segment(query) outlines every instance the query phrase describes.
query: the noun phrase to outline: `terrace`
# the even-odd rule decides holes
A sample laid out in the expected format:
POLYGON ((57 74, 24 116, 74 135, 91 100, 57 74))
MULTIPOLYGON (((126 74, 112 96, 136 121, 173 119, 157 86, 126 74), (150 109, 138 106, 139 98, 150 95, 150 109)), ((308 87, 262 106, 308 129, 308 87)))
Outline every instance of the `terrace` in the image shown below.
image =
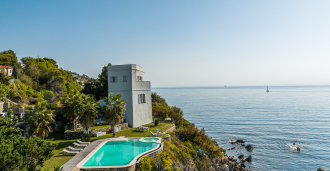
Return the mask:
MULTIPOLYGON (((45 140, 49 141, 58 145, 54 151, 54 155, 51 159, 47 160, 44 164, 44 167, 38 169, 47 170, 52 170, 57 167, 60 167, 66 163, 70 160, 70 164, 69 162, 68 165, 69 167, 64 170, 71 170, 82 160, 93 150, 107 138, 112 139, 113 134, 111 133, 102 136, 96 137, 91 137, 91 142, 93 143, 89 146, 90 147, 85 149, 81 152, 82 156, 71 161, 70 159, 73 159, 73 156, 64 156, 62 150, 69 146, 72 146, 73 142, 74 142, 80 139, 67 140, 63 140, 63 133, 58 132, 54 132, 49 135, 45 140)), ((116 132, 116 137, 122 136, 129 137, 150 137, 152 133, 148 132, 142 132, 138 131, 134 128, 129 128, 131 129, 121 130, 123 131, 116 132)), ((150 127, 150 131, 155 132, 158 128, 161 132, 165 132, 174 126, 171 122, 172 121, 162 121, 164 122, 160 122, 158 126, 155 126, 154 123, 144 125, 150 127)))

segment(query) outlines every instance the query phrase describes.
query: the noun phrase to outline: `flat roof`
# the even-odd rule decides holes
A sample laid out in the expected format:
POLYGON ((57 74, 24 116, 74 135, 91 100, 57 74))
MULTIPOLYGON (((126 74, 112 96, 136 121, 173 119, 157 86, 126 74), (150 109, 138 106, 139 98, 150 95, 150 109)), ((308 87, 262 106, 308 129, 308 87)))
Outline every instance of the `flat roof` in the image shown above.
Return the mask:
POLYGON ((129 70, 127 69, 131 70, 135 69, 139 70, 143 70, 143 67, 140 66, 136 64, 125 64, 123 65, 116 65, 108 66, 108 70, 129 70))

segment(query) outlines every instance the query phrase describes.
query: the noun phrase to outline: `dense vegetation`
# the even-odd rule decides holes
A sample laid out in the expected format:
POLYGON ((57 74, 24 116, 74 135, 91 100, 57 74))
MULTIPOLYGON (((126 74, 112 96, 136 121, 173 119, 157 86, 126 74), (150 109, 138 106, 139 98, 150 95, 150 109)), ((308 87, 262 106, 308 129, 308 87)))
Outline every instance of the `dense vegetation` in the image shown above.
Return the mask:
POLYGON ((18 71, 17 78, 34 89, 38 91, 45 90, 49 90, 53 92, 58 96, 66 96, 70 90, 77 90, 82 91, 77 81, 73 78, 71 73, 60 68, 58 66, 55 60, 48 58, 41 58, 25 57, 20 60, 27 66, 23 69, 18 71))
POLYGON ((24 106, 25 105, 34 104, 40 101, 45 101, 45 100, 49 103, 54 103, 58 102, 60 98, 67 96, 68 90, 76 90, 81 91, 81 88, 75 79, 69 71, 64 71, 63 69, 59 68, 56 61, 52 59, 48 58, 41 58, 25 57, 20 60, 27 66, 23 68, 18 64, 16 54, 11 50, 0 52, 0 64, 2 64, 14 67, 14 73, 13 77, 9 77, 4 78, 4 76, 0 74, 0 92, 2 101, 7 101, 7 99, 17 102, 24 106), (16 79, 13 84, 9 84, 8 81, 10 78, 14 78, 16 79))
MULTIPOLYGON (((6 102, 13 101, 18 104, 12 103, 6 117, 0 117, 0 170, 36 170, 36 167, 41 165, 52 156, 52 152, 56 145, 42 140, 50 134, 53 130, 51 124, 55 122, 55 118, 59 120, 65 121, 65 119, 59 115, 55 117, 53 108, 58 108, 58 102, 68 96, 69 91, 81 92, 80 86, 70 72, 59 68, 55 60, 48 58, 41 58, 25 57, 20 60, 25 64, 25 68, 21 67, 17 60, 16 54, 12 50, 0 52, 0 65, 12 66, 14 69, 13 76, 6 76, 0 72, 0 101, 6 102), (17 123, 18 118, 12 118, 13 111, 18 112, 18 107, 25 107, 25 111, 30 112, 24 118, 25 124, 23 128, 28 128, 28 138, 22 136, 23 129, 13 128, 17 123), (14 79, 9 82, 9 79, 14 79)), ((82 103, 79 110, 86 115, 87 108, 86 103, 82 103)), ((86 117, 81 117, 81 119, 88 120, 86 117)), ((89 100, 83 99, 87 102, 89 100)), ((94 100, 92 102, 96 103, 94 100)))
POLYGON ((6 51, 4 51, 0 52, 0 65, 7 65, 14 66, 18 63, 16 53, 15 55, 14 51, 10 50, 6 51))
POLYGON ((28 131, 29 135, 34 135, 42 139, 44 139, 51 131, 52 133, 52 129, 50 125, 50 124, 54 122, 54 119, 53 110, 48 109, 47 107, 47 103, 43 102, 38 102, 36 105, 34 110, 32 110, 32 112, 24 117, 24 120, 27 125, 31 127, 29 129, 28 131))
POLYGON ((0 170, 7 171, 18 170, 22 171, 35 170, 38 165, 41 165, 53 155, 52 151, 55 149, 55 145, 49 142, 43 140, 35 136, 31 136, 27 138, 21 135, 22 130, 18 128, 14 128, 18 121, 17 117, 13 119, 9 117, 0 117, 0 170))
POLYGON ((169 106, 164 98, 163 98, 156 93, 152 93, 151 95, 152 101, 152 114, 154 118, 158 118, 163 119, 169 117, 175 122, 175 125, 182 127, 184 123, 185 124, 186 124, 186 120, 183 117, 183 111, 179 108, 175 106, 169 106))
POLYGON ((102 70, 101 74, 99 74, 97 79, 88 81, 85 84, 83 91, 84 94, 88 94, 94 96, 96 100, 104 99, 108 97, 108 74, 107 72, 108 66, 111 66, 111 63, 108 63, 108 65, 103 67, 102 70))
POLYGON ((211 138, 206 134, 204 129, 199 129, 195 127, 195 125, 189 122, 183 118, 183 111, 179 108, 175 106, 169 107, 165 100, 165 99, 155 93, 152 93, 152 112, 154 117, 159 118, 171 117, 175 122, 178 129, 174 132, 170 132, 171 138, 171 143, 165 140, 164 143, 164 148, 162 153, 158 155, 156 160, 148 157, 143 158, 139 167, 140 170, 181 170, 184 168, 196 168, 199 170, 207 170, 210 166, 210 162, 212 159, 219 158, 223 157, 224 150, 222 148, 218 147, 216 141, 211 138))

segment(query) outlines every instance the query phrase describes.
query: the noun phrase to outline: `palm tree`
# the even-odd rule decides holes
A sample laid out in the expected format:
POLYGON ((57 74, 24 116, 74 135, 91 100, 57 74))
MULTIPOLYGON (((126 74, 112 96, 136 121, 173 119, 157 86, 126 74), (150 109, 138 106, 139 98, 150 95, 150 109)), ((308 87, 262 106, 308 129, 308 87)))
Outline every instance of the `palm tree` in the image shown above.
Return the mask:
POLYGON ((29 115, 25 115, 24 119, 27 124, 30 125, 30 129, 28 131, 29 135, 35 135, 40 138, 44 139, 52 130, 50 124, 54 122, 54 121, 53 117, 56 116, 52 114, 53 112, 53 110, 51 110, 47 109, 46 102, 38 102, 36 105, 34 110, 29 115))
POLYGON ((117 93, 119 94, 113 95, 110 91, 110 99, 105 99, 104 102, 107 105, 102 107, 102 111, 106 122, 107 122, 110 124, 113 131, 113 137, 115 137, 115 125, 119 124, 120 122, 121 120, 122 122, 124 111, 126 110, 125 107, 126 103, 124 102, 127 100, 122 100, 121 98, 121 94, 117 93))
POLYGON ((97 117, 98 113, 99 106, 98 102, 95 101, 93 97, 87 95, 83 95, 82 98, 82 103, 79 105, 78 110, 79 121, 82 125, 82 126, 87 132, 88 135, 89 133, 89 129, 91 125, 95 122, 95 117, 97 117))
POLYGON ((82 100, 82 94, 77 90, 73 90, 69 92, 68 97, 63 99, 61 103, 63 104, 62 113, 63 111, 64 116, 72 122, 73 126, 73 130, 77 129, 76 128, 76 121, 78 116, 78 112, 77 110, 79 105, 81 104, 82 100))

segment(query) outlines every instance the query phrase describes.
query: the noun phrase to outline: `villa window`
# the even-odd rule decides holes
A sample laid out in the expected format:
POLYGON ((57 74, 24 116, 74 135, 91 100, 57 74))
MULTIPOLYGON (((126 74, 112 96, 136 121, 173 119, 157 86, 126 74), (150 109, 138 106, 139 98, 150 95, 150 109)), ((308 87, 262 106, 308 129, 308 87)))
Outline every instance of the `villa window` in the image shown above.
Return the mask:
POLYGON ((113 83, 117 82, 117 80, 115 76, 111 76, 110 78, 110 82, 113 83))
POLYGON ((127 76, 123 76, 123 82, 127 82, 127 76))
POLYGON ((137 76, 137 81, 142 81, 142 79, 143 81, 142 76, 137 76))
POLYGON ((146 103, 145 96, 145 94, 138 94, 138 104, 146 103))

